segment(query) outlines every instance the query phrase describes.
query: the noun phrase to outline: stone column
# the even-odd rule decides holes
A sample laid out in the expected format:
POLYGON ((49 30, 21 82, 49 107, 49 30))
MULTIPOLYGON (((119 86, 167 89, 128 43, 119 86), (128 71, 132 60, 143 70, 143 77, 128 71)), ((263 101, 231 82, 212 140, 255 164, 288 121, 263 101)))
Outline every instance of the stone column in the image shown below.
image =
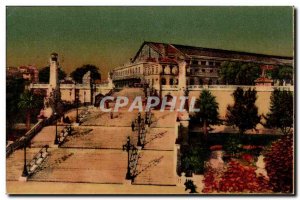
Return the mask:
POLYGON ((178 82, 178 86, 180 93, 180 95, 183 95, 184 93, 184 89, 187 87, 186 82, 186 65, 187 65, 185 61, 180 61, 179 64, 178 82))
POLYGON ((58 85, 58 69, 59 71, 58 66, 59 66, 58 59, 58 54, 56 53, 52 53, 50 59, 50 73, 49 84, 52 89, 56 89, 58 85))

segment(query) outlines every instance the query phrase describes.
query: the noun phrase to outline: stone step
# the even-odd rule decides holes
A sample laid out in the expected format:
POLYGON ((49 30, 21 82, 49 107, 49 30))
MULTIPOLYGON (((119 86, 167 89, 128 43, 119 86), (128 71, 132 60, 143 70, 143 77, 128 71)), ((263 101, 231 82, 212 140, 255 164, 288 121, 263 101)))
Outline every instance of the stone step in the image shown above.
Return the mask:
MULTIPOLYGON (((170 128, 149 128, 145 135, 145 141, 140 140, 143 144, 144 142, 144 150, 155 150, 170 151, 174 151, 175 137, 174 129, 170 128)), ((131 134, 131 139, 133 144, 136 145, 137 145, 138 138, 138 134, 136 130, 135 132, 131 134)))
MULTIPOLYGON (((22 174, 24 166, 24 153, 23 149, 21 149, 14 151, 6 160, 6 179, 11 181, 13 180, 15 181, 19 179, 19 178, 22 174)), ((26 151, 26 162, 28 165, 33 158, 40 150, 40 148, 27 148, 26 151)))
POLYGON ((84 126, 82 127, 75 128, 75 129, 72 133, 72 134, 67 136, 64 143, 60 146, 63 148, 63 147, 74 148, 91 148, 112 149, 122 149, 123 143, 124 145, 127 139, 127 136, 132 134, 131 127, 110 127, 88 126, 89 127, 84 126))
POLYGON ((176 178, 174 170, 174 164, 173 153, 175 152, 169 151, 142 151, 139 156, 140 157, 138 162, 137 171, 137 175, 134 180, 134 184, 167 185, 175 185, 176 183, 176 178))
POLYGON ((106 150, 84 149, 72 149, 61 148, 57 149, 51 149, 50 154, 48 158, 42 166, 42 170, 39 171, 30 177, 30 181, 46 181, 69 182, 103 183, 122 183, 125 179, 127 163, 127 154, 121 150, 106 150))

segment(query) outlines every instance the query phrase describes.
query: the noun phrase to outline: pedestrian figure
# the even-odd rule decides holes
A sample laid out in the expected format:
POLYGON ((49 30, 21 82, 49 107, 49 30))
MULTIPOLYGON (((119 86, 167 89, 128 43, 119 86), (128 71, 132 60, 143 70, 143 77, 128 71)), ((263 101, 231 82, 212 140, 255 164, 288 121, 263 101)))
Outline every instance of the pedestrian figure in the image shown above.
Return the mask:
POLYGON ((110 114, 110 118, 113 119, 113 112, 111 110, 110 114))
POLYGON ((131 124, 132 131, 136 130, 135 129, 135 124, 133 120, 131 124))
POLYGON ((141 122, 141 113, 139 111, 138 116, 138 124, 142 123, 141 122))

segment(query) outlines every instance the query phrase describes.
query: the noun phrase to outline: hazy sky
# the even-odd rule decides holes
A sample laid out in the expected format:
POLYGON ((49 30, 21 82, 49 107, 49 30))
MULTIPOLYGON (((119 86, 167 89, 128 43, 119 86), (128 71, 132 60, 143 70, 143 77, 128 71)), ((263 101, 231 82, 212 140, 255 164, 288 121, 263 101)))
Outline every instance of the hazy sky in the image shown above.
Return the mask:
POLYGON ((61 64, 65 71, 69 73, 75 68, 84 64, 96 64, 100 69, 105 78, 108 70, 126 62, 136 53, 143 41, 153 41, 234 50, 289 56, 293 56, 293 7, 287 7, 7 7, 7 66, 15 66, 33 64, 39 67, 46 67, 50 53, 57 52, 61 59, 61 64))

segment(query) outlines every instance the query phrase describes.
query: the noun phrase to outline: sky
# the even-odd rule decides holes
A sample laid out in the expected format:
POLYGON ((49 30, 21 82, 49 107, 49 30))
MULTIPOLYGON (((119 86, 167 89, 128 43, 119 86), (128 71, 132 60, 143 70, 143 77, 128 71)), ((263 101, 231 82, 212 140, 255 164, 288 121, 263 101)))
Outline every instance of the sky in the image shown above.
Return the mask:
POLYGON ((11 7, 6 8, 6 43, 7 66, 34 65, 39 68, 47 66, 50 54, 55 51, 59 54, 61 67, 68 73, 85 64, 95 64, 100 70, 102 75, 105 79, 109 70, 128 62, 135 54, 144 41, 151 41, 205 47, 251 52, 275 55, 293 56, 293 7, 287 7, 11 7))

